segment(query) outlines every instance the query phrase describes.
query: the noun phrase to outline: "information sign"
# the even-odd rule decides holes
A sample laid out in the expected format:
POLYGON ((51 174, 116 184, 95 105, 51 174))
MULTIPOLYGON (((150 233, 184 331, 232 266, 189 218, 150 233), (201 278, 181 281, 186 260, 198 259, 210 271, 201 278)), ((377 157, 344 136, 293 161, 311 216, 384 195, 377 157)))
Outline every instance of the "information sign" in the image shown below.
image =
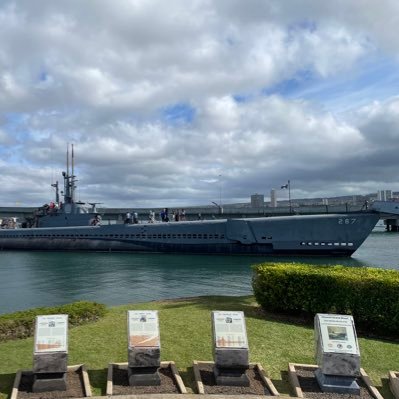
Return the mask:
POLYGON ((354 323, 353 317, 348 315, 318 314, 318 317, 320 329, 321 340, 323 352, 332 353, 342 353, 360 355, 358 344, 354 323))
POLYGON ((140 347, 160 347, 160 339, 159 328, 158 311, 128 311, 128 342, 129 348, 140 347))
POLYGON ((35 340, 34 351, 35 353, 54 352, 67 352, 67 339, 68 319, 68 315, 45 315, 43 316, 37 316, 35 330, 35 340))
POLYGON ((240 311, 213 311, 212 313, 214 330, 214 336, 216 348, 248 348, 247 336, 246 331, 244 313, 240 311))

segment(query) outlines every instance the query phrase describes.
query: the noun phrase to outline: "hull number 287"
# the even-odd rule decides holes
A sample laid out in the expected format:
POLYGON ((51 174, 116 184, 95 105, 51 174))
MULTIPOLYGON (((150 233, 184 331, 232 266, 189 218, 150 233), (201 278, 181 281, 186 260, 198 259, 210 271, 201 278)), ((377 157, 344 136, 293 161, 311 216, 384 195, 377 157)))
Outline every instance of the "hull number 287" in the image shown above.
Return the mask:
POLYGON ((343 224, 348 225, 353 224, 355 223, 357 219, 355 218, 339 218, 338 220, 338 224, 343 224))

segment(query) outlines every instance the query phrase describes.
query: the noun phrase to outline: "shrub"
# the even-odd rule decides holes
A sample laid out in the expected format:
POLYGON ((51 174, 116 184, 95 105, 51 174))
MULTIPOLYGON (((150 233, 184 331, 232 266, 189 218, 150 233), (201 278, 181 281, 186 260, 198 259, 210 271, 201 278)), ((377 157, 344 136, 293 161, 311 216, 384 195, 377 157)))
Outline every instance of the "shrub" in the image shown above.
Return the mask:
POLYGON ((33 335, 35 326, 35 317, 39 315, 58 314, 68 314, 69 325, 71 327, 95 321, 104 316, 106 312, 106 308, 105 305, 93 302, 83 301, 73 303, 54 307, 42 307, 13 313, 0 316, 0 342, 8 340, 25 338, 33 335))
POLYGON ((300 312, 312 316, 317 313, 352 314, 357 325, 366 331, 383 335, 399 336, 399 271, 364 267, 360 268, 337 266, 318 266, 290 263, 267 263, 254 266, 253 287, 255 298, 262 308, 266 310, 288 313, 296 313, 300 312))

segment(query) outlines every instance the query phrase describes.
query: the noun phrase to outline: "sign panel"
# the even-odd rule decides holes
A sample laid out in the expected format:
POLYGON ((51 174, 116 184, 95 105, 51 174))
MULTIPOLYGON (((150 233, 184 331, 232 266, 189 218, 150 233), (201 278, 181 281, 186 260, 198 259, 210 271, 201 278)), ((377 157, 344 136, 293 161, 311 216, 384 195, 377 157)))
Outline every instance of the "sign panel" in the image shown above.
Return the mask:
POLYGON ((217 348, 243 348, 247 349, 248 347, 244 313, 240 311, 232 312, 234 311, 213 311, 212 313, 214 330, 214 334, 215 344, 217 348))
POLYGON ((318 314, 319 325, 323 352, 328 352, 353 354, 360 355, 359 350, 353 317, 348 315, 318 314))
POLYGON ((67 341, 68 319, 68 315, 45 315, 36 317, 35 336, 34 353, 54 352, 67 352, 67 341))
POLYGON ((158 311, 128 311, 128 344, 129 348, 140 347, 160 347, 160 339, 159 328, 158 311))

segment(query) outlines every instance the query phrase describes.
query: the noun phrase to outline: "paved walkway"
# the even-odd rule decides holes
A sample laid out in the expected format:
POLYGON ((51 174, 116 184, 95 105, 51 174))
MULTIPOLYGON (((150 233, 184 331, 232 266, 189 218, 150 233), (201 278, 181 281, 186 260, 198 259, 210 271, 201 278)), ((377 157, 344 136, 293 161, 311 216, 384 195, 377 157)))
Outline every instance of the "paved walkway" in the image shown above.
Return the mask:
MULTIPOLYGON (((211 394, 213 395, 202 394, 204 395, 196 394, 143 394, 139 395, 118 395, 117 398, 120 399, 241 399, 245 398, 250 399, 265 399, 266 396, 262 395, 261 396, 255 395, 219 395, 211 394)), ((90 399, 99 399, 110 398, 115 399, 115 396, 95 396, 90 399)), ((272 398, 289 398, 289 396, 275 396, 272 398)), ((86 397, 82 399, 87 399, 86 397)))

